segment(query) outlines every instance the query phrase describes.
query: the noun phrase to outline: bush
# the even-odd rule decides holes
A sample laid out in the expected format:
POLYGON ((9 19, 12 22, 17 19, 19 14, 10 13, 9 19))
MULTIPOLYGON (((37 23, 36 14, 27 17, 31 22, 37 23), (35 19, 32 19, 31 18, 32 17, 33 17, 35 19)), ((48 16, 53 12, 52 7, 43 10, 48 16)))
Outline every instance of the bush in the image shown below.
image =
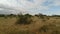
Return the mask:
POLYGON ((54 24, 45 24, 47 25, 43 25, 43 26, 39 28, 39 32, 44 32, 49 33, 49 32, 53 34, 58 33, 57 28, 56 30, 56 25, 54 24))
POLYGON ((16 23, 19 24, 25 24, 23 25, 28 24, 29 24, 33 21, 32 20, 30 16, 31 15, 25 14, 27 15, 21 15, 20 18, 16 23))
POLYGON ((25 16, 30 17, 31 17, 33 16, 29 14, 25 14, 25 16))
POLYGON ((48 27, 45 25, 44 25, 38 30, 41 32, 47 32, 48 31, 48 27))
POLYGON ((44 16, 47 16, 42 14, 39 13, 39 14, 34 15, 40 18, 40 19, 44 19, 44 16))
POLYGON ((5 17, 5 15, 4 14, 0 14, 0 17, 5 17))
POLYGON ((16 17, 16 15, 12 14, 6 16, 10 17, 16 17))
POLYGON ((60 15, 52 15, 52 17, 60 17, 60 15))

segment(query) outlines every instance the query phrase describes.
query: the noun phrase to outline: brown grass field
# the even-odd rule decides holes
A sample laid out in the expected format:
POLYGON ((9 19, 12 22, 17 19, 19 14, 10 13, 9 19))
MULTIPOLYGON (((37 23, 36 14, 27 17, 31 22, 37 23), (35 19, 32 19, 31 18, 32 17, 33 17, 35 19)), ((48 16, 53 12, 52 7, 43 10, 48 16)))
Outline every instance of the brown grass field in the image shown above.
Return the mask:
POLYGON ((0 18, 0 34, 60 34, 60 17, 44 17, 44 19, 42 19, 36 16, 32 16, 34 17, 31 17, 32 21, 30 24, 25 24, 27 25, 21 24, 23 25, 19 24, 16 24, 16 22, 21 18, 15 17, 11 17, 13 18, 7 17, 9 18, 1 17, 0 18))

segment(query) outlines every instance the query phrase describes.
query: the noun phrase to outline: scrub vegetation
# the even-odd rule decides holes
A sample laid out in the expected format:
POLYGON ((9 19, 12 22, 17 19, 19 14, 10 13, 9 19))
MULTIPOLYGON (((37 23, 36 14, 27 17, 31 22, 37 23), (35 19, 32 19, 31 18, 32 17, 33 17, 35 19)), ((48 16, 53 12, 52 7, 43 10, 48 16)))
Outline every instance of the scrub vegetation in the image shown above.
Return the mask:
POLYGON ((1 14, 0 15, 0 34, 60 34, 60 15, 55 15, 49 16, 41 14, 32 15, 28 14, 23 14, 25 15, 21 14, 16 15, 12 14, 7 15, 1 14))

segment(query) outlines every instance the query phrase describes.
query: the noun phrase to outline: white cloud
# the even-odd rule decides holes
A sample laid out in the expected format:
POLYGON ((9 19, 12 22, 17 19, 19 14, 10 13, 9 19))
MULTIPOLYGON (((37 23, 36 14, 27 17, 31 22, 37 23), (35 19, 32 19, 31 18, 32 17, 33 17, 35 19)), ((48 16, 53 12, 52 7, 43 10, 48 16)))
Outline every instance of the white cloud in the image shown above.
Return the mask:
POLYGON ((60 6, 60 0, 55 0, 54 3, 55 6, 60 6))
POLYGON ((51 1, 48 0, 48 2, 50 2, 52 3, 47 6, 60 6, 60 0, 49 0, 51 1))
POLYGON ((36 8, 41 10, 41 9, 44 9, 44 8, 42 8, 41 4, 42 4, 42 2, 44 2, 44 0, 34 0, 34 2, 31 2, 26 0, 0 0, 0 8, 4 8, 4 9, 10 9, 10 10, 18 10, 18 11, 29 11, 29 9, 32 9, 32 8, 35 9, 36 8), (41 9, 40 9, 41 8, 41 9))
POLYGON ((3 8, 1 9, 0 10, 5 9, 9 10, 10 12, 10 10, 13 11, 12 13, 16 13, 17 10, 17 14, 18 13, 21 11, 27 11, 31 12, 29 11, 35 12, 33 11, 37 12, 36 11, 49 10, 49 7, 53 5, 56 6, 60 6, 60 0, 33 0, 33 2, 26 0, 0 0, 0 8, 3 8), (53 3, 47 6, 45 6, 41 5, 45 2, 47 1, 49 2, 53 2, 53 3), (14 12, 14 11, 15 11, 15 12, 14 12))

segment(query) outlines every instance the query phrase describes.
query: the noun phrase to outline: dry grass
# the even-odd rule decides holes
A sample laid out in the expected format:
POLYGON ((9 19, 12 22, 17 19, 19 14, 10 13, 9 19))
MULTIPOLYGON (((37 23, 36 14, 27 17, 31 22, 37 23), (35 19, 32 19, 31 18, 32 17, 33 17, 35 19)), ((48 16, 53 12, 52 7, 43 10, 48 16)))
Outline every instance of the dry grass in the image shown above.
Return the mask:
MULTIPOLYGON (((58 19, 54 18, 56 17, 51 18, 53 17, 49 17, 49 19, 45 18, 46 19, 41 19, 35 16, 34 15, 31 19, 34 21, 30 24, 28 25, 15 25, 16 22, 19 18, 14 17, 10 18, 8 18, 0 17, 0 34, 60 34, 59 31, 60 33, 60 18, 58 19), (46 32, 43 30, 48 30, 46 32), (45 27, 44 28, 44 26, 45 26, 45 27)), ((57 16, 57 18, 58 18, 58 17, 57 16)))

